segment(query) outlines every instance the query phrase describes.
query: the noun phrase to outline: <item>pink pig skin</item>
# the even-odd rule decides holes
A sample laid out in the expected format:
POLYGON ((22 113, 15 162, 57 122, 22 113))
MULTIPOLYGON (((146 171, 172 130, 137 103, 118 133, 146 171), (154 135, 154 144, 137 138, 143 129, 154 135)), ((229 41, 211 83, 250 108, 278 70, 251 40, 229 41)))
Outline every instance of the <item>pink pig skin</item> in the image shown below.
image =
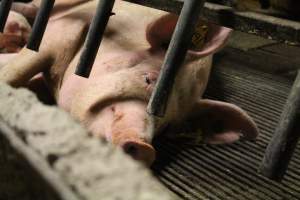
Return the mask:
MULTIPOLYGON (((256 126, 249 116, 239 108, 227 103, 200 99, 206 87, 212 62, 212 55, 224 46, 231 30, 208 23, 209 30, 204 47, 198 50, 189 50, 186 60, 178 73, 168 105, 165 118, 157 118, 147 115, 146 108, 157 79, 166 51, 162 46, 169 41, 176 24, 177 16, 160 11, 116 0, 113 12, 117 14, 111 17, 89 79, 82 78, 74 74, 88 26, 91 20, 98 1, 84 1, 58 0, 55 5, 54 14, 51 18, 39 53, 24 49, 10 62, 0 70, 0 79, 16 87, 23 86, 36 74, 45 71, 44 75, 47 85, 57 101, 58 105, 67 111, 78 120, 96 136, 102 136, 112 143, 121 147, 136 160, 140 160, 149 166, 155 159, 155 151, 151 144, 153 137, 167 125, 180 125, 185 119, 190 118, 199 122, 199 127, 203 128, 205 141, 217 144, 227 142, 233 142, 239 139, 241 135, 248 139, 254 139, 258 133, 256 126), (225 123, 222 130, 216 133, 213 128, 214 122, 220 120, 225 123)), ((38 1, 34 1, 35 5, 38 5, 38 1)))

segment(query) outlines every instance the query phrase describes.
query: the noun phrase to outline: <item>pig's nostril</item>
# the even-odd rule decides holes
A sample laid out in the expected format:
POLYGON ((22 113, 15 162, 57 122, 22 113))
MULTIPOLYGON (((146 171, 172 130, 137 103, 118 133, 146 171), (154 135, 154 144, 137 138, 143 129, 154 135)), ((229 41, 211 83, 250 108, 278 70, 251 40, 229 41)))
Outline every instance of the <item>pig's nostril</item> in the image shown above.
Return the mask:
POLYGON ((133 144, 127 144, 126 146, 126 143, 123 147, 123 148, 125 152, 126 153, 134 157, 138 154, 138 148, 133 144))
POLYGON ((125 153, 129 154, 130 156, 136 160, 139 160, 143 162, 147 165, 150 166, 154 160, 155 158, 155 151, 152 146, 148 144, 143 142, 133 141, 128 141, 124 143, 123 143, 122 147, 125 153))

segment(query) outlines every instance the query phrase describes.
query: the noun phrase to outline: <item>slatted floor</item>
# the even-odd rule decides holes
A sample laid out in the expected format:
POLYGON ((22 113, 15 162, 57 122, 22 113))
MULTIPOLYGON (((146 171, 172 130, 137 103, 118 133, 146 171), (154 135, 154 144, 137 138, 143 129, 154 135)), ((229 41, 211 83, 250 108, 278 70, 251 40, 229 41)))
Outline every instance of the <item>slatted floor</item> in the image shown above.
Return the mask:
POLYGON ((260 135, 256 142, 239 142, 234 144, 217 146, 209 145, 200 145, 196 146, 180 144, 180 142, 175 142, 162 137, 155 142, 156 147, 158 151, 158 159, 153 168, 154 172, 163 183, 172 191, 183 199, 192 200, 197 199, 222 200, 226 199, 235 200, 287 200, 300 199, 300 145, 298 148, 289 167, 288 173, 282 183, 273 182, 259 175, 257 171, 267 145, 271 137, 277 123, 291 86, 292 81, 282 77, 251 69, 234 62, 226 60, 215 64, 206 97, 234 103, 246 110, 254 119, 258 125, 260 130, 260 135))

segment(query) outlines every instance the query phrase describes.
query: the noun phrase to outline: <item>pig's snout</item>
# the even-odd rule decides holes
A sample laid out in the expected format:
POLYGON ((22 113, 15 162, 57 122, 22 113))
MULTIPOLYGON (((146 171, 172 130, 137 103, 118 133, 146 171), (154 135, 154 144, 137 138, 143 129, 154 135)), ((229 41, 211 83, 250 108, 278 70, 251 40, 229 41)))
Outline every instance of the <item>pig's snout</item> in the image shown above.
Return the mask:
POLYGON ((144 142, 137 141, 133 141, 127 140, 129 141, 125 141, 121 146, 123 148, 124 152, 128 154, 133 158, 136 160, 142 161, 144 163, 148 166, 149 166, 154 162, 155 158, 155 154, 156 154, 155 150, 151 145, 144 142))

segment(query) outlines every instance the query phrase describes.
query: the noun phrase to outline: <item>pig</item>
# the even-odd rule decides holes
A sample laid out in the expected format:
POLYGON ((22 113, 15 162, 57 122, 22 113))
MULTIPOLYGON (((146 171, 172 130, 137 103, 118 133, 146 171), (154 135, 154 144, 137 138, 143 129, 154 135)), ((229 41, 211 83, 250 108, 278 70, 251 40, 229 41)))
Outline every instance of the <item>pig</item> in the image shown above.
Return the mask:
MULTIPOLYGON (((229 103, 206 99, 201 99, 207 85, 212 64, 213 54, 223 48, 231 31, 230 29, 200 20, 198 24, 204 24, 208 28, 203 45, 195 45, 189 49, 184 63, 181 67, 175 81, 164 117, 157 117, 149 115, 146 110, 148 102, 159 75, 166 51, 179 16, 118 0, 115 3, 113 11, 116 15, 112 15, 108 24, 89 79, 75 75, 74 71, 79 60, 86 34, 98 1, 74 0, 57 0, 53 12, 48 24, 39 52, 35 52, 25 48, 13 54, 12 58, 0 71, 0 80, 16 87, 26 86, 31 81, 33 77, 42 72, 45 83, 59 106, 68 112, 96 137, 103 137, 113 144, 119 146, 135 160, 139 160, 149 166, 154 162, 156 153, 151 143, 153 137, 164 131, 166 127, 173 127, 174 134, 179 126, 186 120, 195 120, 195 128, 203 130, 204 141, 213 144, 231 143, 242 138, 253 140, 258 136, 258 130, 254 122, 245 111, 234 105, 229 103)), ((33 1, 38 7, 38 1, 33 1)))
POLYGON ((28 40, 30 32, 31 32, 31 27, 26 18, 22 15, 16 12, 12 11, 9 15, 7 22, 7 24, 4 30, 4 34, 0 34, 0 52, 3 53, 11 53, 18 52, 21 48, 21 47, 25 45, 28 40))
POLYGON ((19 52, 23 46, 27 43, 31 30, 31 24, 37 13, 38 7, 33 4, 19 3, 13 3, 11 10, 13 10, 9 14, 5 28, 3 34, 0 34, 0 54, 1 52, 0 68, 6 64, 11 59, 16 56, 15 53, 19 52))

